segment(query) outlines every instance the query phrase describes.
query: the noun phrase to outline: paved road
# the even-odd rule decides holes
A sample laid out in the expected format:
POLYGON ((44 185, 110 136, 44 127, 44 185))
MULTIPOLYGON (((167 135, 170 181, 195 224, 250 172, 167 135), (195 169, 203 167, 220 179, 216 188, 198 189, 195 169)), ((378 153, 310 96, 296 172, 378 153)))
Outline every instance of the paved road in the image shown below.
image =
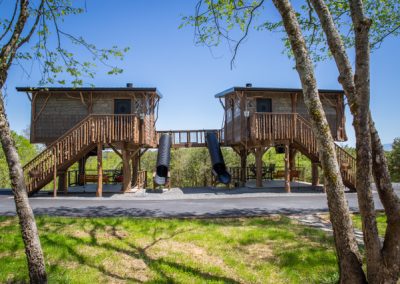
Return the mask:
MULTIPOLYGON (((228 196, 226 198, 210 199, 148 200, 128 200, 104 198, 99 199, 82 197, 78 198, 31 198, 30 202, 35 214, 42 215, 73 216, 124 216, 147 217, 187 217, 196 216, 200 217, 235 216, 255 216, 273 213, 291 214, 327 211, 326 195, 322 193, 306 194, 296 194, 298 193, 287 194, 283 193, 278 195, 268 195, 253 197, 246 196, 242 198, 238 197, 233 198, 228 196)), ((0 194, 0 215, 15 215, 15 209, 13 197, 8 194, 0 194)), ((351 211, 357 211, 357 197, 355 193, 346 193, 351 211)), ((375 203, 377 209, 383 209, 376 192, 374 195, 375 203)))

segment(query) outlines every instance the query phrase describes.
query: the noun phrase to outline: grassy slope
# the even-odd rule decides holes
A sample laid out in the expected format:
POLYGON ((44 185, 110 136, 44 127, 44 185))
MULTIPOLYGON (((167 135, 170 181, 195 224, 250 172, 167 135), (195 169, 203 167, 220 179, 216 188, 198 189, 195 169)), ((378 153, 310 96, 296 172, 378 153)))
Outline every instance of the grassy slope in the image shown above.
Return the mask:
MULTIPOLYGON (((277 216, 269 218, 191 220, 179 220, 112 218, 80 218, 38 217, 37 219, 51 283, 114 283, 127 282, 166 283, 304 283, 333 283, 337 281, 338 275, 332 239, 320 231, 295 224, 286 217, 277 216)), ((27 280, 27 271, 23 247, 16 218, 0 217, 0 282, 27 280)))
MULTIPOLYGON (((377 223, 379 235, 383 237, 385 235, 386 225, 387 227, 386 222, 387 222, 386 215, 382 212, 377 212, 377 223)), ((352 217, 354 226, 360 230, 362 230, 361 217, 359 214, 354 214, 352 217)))

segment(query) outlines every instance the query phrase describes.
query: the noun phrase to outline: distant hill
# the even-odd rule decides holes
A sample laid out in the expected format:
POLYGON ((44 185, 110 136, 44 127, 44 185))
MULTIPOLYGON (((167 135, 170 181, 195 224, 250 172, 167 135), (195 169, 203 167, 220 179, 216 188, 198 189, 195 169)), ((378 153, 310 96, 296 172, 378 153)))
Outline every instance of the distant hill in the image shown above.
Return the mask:
POLYGON ((386 144, 383 144, 383 147, 385 151, 391 151, 392 149, 392 144, 390 143, 386 144))

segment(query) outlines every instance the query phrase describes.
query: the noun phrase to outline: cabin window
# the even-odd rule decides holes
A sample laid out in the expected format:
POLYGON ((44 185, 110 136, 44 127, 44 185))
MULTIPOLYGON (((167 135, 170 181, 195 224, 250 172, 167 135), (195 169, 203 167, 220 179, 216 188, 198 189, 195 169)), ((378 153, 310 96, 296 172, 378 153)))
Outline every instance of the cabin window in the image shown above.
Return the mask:
POLYGON ((114 114, 131 114, 131 99, 115 99, 114 102, 114 114))
POLYGON ((272 100, 267 98, 258 98, 256 101, 256 111, 259 112, 272 112, 272 100))

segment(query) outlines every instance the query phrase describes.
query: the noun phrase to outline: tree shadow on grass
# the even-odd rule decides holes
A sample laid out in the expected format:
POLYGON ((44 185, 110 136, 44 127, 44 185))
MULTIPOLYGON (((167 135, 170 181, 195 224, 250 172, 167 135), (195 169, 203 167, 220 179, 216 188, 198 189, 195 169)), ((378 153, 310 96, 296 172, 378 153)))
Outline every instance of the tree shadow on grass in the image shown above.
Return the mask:
POLYGON ((77 236, 67 235, 66 237, 73 241, 73 245, 68 244, 60 241, 47 235, 42 236, 43 240, 53 246, 57 246, 64 249, 81 264, 97 270, 107 276, 119 280, 128 280, 143 283, 144 281, 138 278, 118 275, 103 265, 97 265, 92 262, 90 258, 86 256, 76 248, 79 245, 83 245, 119 253, 123 254, 131 258, 132 260, 139 259, 143 261, 148 268, 160 276, 162 281, 169 283, 175 282, 174 278, 165 271, 165 266, 169 267, 205 280, 219 281, 226 283, 240 283, 232 278, 212 274, 184 264, 168 260, 162 257, 158 258, 152 256, 147 252, 158 243, 172 239, 181 234, 194 230, 195 229, 177 230, 166 233, 164 228, 154 228, 152 234, 152 241, 148 244, 142 247, 138 245, 133 244, 118 233, 117 227, 121 225, 121 221, 117 220, 111 224, 103 224, 95 219, 91 219, 90 223, 93 227, 88 232, 89 236, 89 240, 77 236), (121 248, 111 242, 99 242, 97 234, 105 229, 106 226, 111 227, 110 229, 112 240, 117 240, 125 245, 128 248, 121 248), (167 235, 162 237, 156 237, 159 235, 167 235))

